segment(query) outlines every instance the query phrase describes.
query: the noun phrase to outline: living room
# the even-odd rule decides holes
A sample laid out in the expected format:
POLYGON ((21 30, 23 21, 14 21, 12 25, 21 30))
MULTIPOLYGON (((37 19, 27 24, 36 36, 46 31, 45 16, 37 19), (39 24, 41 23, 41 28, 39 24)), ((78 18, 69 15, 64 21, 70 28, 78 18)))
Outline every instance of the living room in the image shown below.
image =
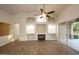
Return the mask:
MULTIPOLYGON (((24 52, 23 51, 22 54, 31 54, 35 53, 33 54, 39 55, 37 54, 51 54, 51 55, 53 54, 55 55, 56 54, 58 55, 63 54, 61 55, 66 54, 70 54, 68 55, 74 54, 78 54, 79 50, 79 32, 78 28, 79 30, 79 25, 70 25, 74 23, 75 23, 79 24, 79 6, 78 4, 74 5, 76 4, 17 4, 19 5, 15 4, 0 4, 0 24, 4 23, 2 24, 9 24, 9 29, 6 31, 5 31, 3 31, 4 27, 5 29, 6 30, 6 29, 5 25, 1 28, 0 29, 0 46, 2 47, 1 50, 1 54, 21 54, 22 53, 6 52, 7 51, 9 51, 4 49, 10 48, 5 45, 9 44, 7 45, 14 45, 13 47, 16 48, 15 46, 15 44, 19 46, 20 45, 22 44, 25 43, 24 46, 28 44, 30 45, 31 44, 27 49, 25 47, 24 50, 28 50, 26 53, 24 52), (69 49, 69 51, 67 50, 62 49, 58 48, 59 49, 55 51, 57 52, 53 52, 56 50, 50 50, 54 48, 51 48, 57 45, 59 47, 57 41, 60 42, 60 46, 64 44, 64 45, 68 46, 68 47, 64 49, 69 49), (32 52, 27 53, 29 50, 29 48, 30 47, 33 47, 33 52, 31 53, 32 52), (41 52, 43 51, 46 49, 42 50, 41 48, 44 48, 42 47, 46 48, 47 46, 47 48, 46 52, 41 52), (76 26, 77 29, 75 31, 73 26, 76 26), (41 44, 46 46, 44 46, 39 48, 38 46, 42 45, 41 44), (14 43, 12 42, 17 42, 17 41, 20 43, 14 43), (33 43, 34 45, 34 47, 32 46, 33 43), (52 43, 56 43, 55 45, 52 43), (63 52, 60 52, 58 51, 62 51, 63 52), (35 46, 37 48, 34 48, 35 46), (38 51, 36 53, 36 50, 38 51), (73 51, 74 49, 75 51, 75 52, 73 51), (1 33, 2 31, 2 35, 1 33), (21 43, 22 41, 23 43, 21 43), (37 43, 37 47, 36 45, 37 43), (6 48, 4 47, 6 46, 6 48), (41 51, 39 50, 41 49, 41 51), (4 52, 2 51, 4 51, 6 51, 4 52), (48 50, 49 52, 47 52, 48 50), (13 44, 10 44, 11 43, 13 44), (72 51, 74 52, 71 52, 72 51), (51 52, 52 51, 52 53, 51 52)), ((21 48, 23 47, 22 45, 21 48)))

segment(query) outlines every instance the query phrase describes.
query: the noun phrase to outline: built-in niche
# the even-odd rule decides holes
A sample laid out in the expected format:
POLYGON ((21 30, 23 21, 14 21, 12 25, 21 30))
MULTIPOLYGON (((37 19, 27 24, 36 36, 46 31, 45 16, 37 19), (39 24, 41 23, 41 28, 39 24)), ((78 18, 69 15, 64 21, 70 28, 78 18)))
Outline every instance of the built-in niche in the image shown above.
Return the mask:
POLYGON ((2 22, 0 22, 0 36, 10 35, 9 34, 10 24, 2 22))
POLYGON ((46 24, 37 24, 37 33, 46 33, 46 24))

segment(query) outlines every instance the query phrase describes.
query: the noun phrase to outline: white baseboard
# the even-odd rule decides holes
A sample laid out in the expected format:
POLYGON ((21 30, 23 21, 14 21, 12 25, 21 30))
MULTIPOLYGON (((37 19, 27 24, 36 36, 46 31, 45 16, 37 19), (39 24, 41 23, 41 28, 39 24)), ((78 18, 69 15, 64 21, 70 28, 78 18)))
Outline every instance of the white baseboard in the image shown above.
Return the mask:
POLYGON ((4 42, 0 43, 0 47, 9 43, 11 42, 9 41, 4 42))

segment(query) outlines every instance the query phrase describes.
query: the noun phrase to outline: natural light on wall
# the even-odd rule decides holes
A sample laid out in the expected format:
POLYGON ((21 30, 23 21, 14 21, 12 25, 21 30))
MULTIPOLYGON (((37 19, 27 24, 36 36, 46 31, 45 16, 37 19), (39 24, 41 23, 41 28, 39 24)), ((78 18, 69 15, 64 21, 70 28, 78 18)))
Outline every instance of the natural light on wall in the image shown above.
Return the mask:
POLYGON ((14 41, 13 35, 8 35, 8 40, 13 41, 14 41))
POLYGON ((46 22, 46 16, 39 15, 39 16, 36 17, 36 22, 46 22), (42 16, 42 18, 40 17, 42 16))
POLYGON ((35 33, 35 28, 34 24, 27 24, 26 28, 26 32, 30 34, 31 33, 35 33))
POLYGON ((48 33, 52 33, 55 34, 56 32, 56 28, 55 24, 49 24, 48 27, 48 33))

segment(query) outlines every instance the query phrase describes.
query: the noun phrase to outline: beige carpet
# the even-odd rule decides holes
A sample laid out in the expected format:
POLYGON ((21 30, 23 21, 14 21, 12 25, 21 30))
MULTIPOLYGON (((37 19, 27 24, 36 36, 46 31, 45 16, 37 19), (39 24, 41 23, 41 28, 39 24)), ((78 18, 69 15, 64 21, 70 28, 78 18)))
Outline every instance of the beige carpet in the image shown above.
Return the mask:
POLYGON ((64 45, 57 41, 27 41, 23 42, 15 41, 16 42, 12 42, 1 47, 0 48, 0 54, 3 55, 7 55, 5 54, 10 55, 74 55, 79 54, 79 53, 68 47, 69 46, 64 45))

